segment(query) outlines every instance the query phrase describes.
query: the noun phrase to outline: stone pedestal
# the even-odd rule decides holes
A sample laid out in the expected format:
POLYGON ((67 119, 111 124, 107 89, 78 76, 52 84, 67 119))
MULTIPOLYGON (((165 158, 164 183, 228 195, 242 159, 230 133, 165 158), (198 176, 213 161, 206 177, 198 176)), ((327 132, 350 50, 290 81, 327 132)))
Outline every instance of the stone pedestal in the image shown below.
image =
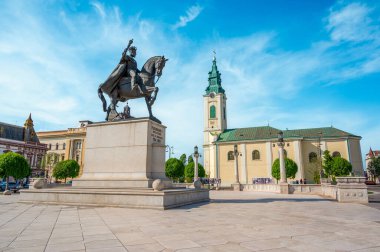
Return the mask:
POLYGON ((232 184, 233 191, 241 191, 241 184, 239 183, 236 183, 232 184))
POLYGON ((166 180, 164 168, 165 166, 165 131, 166 127, 147 118, 121 121, 96 123, 88 125, 87 128, 85 156, 83 173, 81 177, 73 180, 73 187, 91 188, 89 187, 104 188, 152 188, 152 182, 156 179, 166 180))
POLYGON ((337 185, 337 198, 338 202, 347 202, 364 203, 368 203, 368 194, 367 187, 365 183, 365 177, 336 177, 337 185))
POLYGON ((283 194, 289 194, 289 185, 288 183, 284 183, 282 182, 278 185, 280 185, 280 193, 283 194))

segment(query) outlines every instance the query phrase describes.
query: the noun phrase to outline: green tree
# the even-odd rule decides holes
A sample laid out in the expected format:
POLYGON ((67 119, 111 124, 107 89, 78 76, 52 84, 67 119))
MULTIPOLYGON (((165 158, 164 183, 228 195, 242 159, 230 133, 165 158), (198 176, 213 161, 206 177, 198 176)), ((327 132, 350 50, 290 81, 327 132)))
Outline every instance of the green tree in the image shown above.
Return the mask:
POLYGON ((64 160, 66 161, 61 161, 56 164, 53 170, 53 177, 57 178, 58 179, 64 179, 66 184, 66 181, 68 177, 73 178, 78 176, 79 174, 80 167, 77 161, 73 160, 64 160))
MULTIPOLYGON (((286 158, 285 159, 285 163, 286 177, 294 179, 296 174, 298 170, 298 166, 297 165, 292 159, 286 158)), ((274 162, 272 166, 272 177, 274 178, 278 181, 280 178, 280 162, 278 158, 274 161, 274 162)))
POLYGON ((194 162, 192 155, 189 155, 188 158, 188 163, 187 161, 188 164, 192 162, 194 162))
POLYGON ((367 171, 369 174, 373 176, 373 179, 376 179, 380 174, 380 157, 375 157, 370 160, 368 164, 367 171))
POLYGON ((183 161, 180 160, 176 158, 171 158, 167 160, 165 164, 165 175, 173 180, 178 180, 179 178, 184 176, 184 166, 183 161))
POLYGON ((333 163, 332 168, 331 175, 335 177, 336 176, 343 176, 348 175, 350 174, 352 170, 352 166, 350 162, 345 159, 341 157, 334 157, 333 159, 333 163))
POLYGON ((186 165, 186 161, 187 159, 186 154, 182 154, 180 157, 180 159, 184 165, 186 165))
POLYGON ((0 155, 0 173, 2 177, 6 177, 7 185, 6 191, 8 188, 9 177, 11 176, 15 178, 16 179, 21 179, 26 177, 30 175, 31 171, 30 165, 28 163, 24 156, 21 155, 13 152, 9 152, 4 154, 0 155))
MULTIPOLYGON (((191 162, 187 164, 185 168, 185 177, 187 182, 192 182, 192 181, 194 177, 194 162, 191 162)), ((198 164, 198 177, 205 177, 205 170, 203 166, 199 163, 198 164)))
POLYGON ((323 154, 323 162, 322 166, 324 170, 324 173, 328 176, 332 176, 332 173, 334 161, 332 156, 331 156, 329 151, 327 150, 325 150, 323 154))

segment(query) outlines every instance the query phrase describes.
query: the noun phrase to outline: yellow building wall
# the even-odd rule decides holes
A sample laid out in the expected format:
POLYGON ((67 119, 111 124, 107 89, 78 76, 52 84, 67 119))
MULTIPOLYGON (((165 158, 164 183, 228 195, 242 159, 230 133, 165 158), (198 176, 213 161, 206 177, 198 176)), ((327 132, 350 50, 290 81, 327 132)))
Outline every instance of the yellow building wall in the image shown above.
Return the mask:
MULTIPOLYGON (((293 160, 295 160, 294 143, 290 141, 286 141, 285 143, 284 150, 285 150, 287 154, 287 158, 289 158, 293 160)), ((273 161, 279 158, 279 148, 276 142, 271 144, 272 148, 272 159, 273 161)))
MULTIPOLYGON (((233 151, 233 144, 228 144, 230 145, 219 145, 219 169, 221 181, 222 185, 230 185, 235 182, 234 167, 234 160, 228 160, 228 153, 229 151, 233 151)), ((238 160, 239 162, 241 164, 241 160, 238 160)))
POLYGON ((248 179, 248 183, 252 183, 252 178, 264 178, 268 177, 267 162, 266 144, 267 143, 264 142, 260 143, 251 143, 246 145, 246 159, 247 169, 248 179), (258 160, 252 160, 252 152, 257 149, 260 153, 260 159, 258 160))
POLYGON ((346 140, 342 140, 344 139, 340 140, 326 140, 326 149, 329 150, 331 155, 336 151, 340 152, 342 158, 349 160, 349 158, 347 144, 346 140))
POLYGON ((308 182, 313 182, 314 180, 314 173, 319 171, 320 167, 320 163, 316 162, 317 163, 310 163, 309 160, 309 154, 312 152, 317 153, 315 154, 319 155, 318 150, 318 141, 313 140, 311 141, 303 140, 301 142, 302 156, 304 172, 304 179, 305 177, 308 182))

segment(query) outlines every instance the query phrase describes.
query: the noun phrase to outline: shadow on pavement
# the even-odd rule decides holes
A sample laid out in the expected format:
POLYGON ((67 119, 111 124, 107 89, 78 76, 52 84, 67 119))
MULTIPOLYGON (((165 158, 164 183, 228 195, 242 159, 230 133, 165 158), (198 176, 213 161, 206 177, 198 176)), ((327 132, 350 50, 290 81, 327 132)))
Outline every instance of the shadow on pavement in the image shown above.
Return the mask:
POLYGON ((259 199, 213 199, 209 202, 212 203, 261 203, 280 202, 315 202, 328 201, 326 202, 332 201, 336 201, 332 199, 316 198, 261 198, 259 199))
POLYGON ((210 201, 209 202, 205 202, 197 203, 180 207, 174 209, 192 209, 207 205, 211 203, 218 204, 230 204, 241 203, 245 204, 250 203, 261 203, 282 202, 335 202, 337 201, 332 199, 318 198, 262 198, 258 199, 210 199, 210 201))

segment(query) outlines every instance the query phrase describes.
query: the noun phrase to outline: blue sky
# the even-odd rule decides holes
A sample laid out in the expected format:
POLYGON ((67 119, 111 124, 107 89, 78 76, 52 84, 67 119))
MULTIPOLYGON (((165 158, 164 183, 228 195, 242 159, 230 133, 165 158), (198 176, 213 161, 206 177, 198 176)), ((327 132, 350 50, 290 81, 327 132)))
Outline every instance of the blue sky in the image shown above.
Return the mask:
MULTIPOLYGON (((0 121, 21 125, 31 111, 37 130, 54 130, 77 126, 79 120, 101 121, 105 118, 96 91, 99 84, 105 80, 117 63, 130 38, 134 38, 139 68, 150 56, 163 55, 170 59, 158 84, 160 91, 152 112, 167 126, 167 144, 174 146, 175 157, 185 153, 191 153, 194 145, 202 145, 203 109, 202 96, 207 85, 207 73, 211 69, 212 51, 216 50, 217 63, 222 76, 222 84, 226 91, 228 122, 229 128, 269 125, 279 128, 288 129, 332 126, 363 137, 362 142, 362 153, 366 153, 371 145, 373 149, 380 149, 380 118, 377 113, 380 109, 379 95, 380 84, 380 4, 376 1, 282 1, 278 0, 258 1, 218 1, 214 0, 192 1, 32 1, 6 0, 0 2, 0 121)), ((133 116, 144 116, 148 115, 144 101, 135 100, 130 102, 133 116)))

